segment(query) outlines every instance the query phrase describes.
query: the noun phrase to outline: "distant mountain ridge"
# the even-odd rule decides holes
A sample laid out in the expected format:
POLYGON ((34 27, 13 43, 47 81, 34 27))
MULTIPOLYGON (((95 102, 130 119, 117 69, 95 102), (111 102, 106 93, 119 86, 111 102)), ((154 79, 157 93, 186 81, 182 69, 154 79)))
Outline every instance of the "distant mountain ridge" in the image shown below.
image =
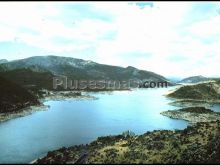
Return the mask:
POLYGON ((72 79, 102 79, 109 80, 107 79, 114 80, 125 80, 132 79, 158 81, 166 81, 166 78, 158 74, 148 71, 138 69, 130 66, 126 68, 96 63, 96 62, 79 59, 68 57, 63 57, 55 56, 49 55, 51 56, 36 56, 24 59, 12 61, 7 63, 1 64, 0 69, 1 67, 8 71, 9 70, 28 68, 34 71, 39 72, 44 72, 48 71, 55 75, 62 75, 67 76, 72 79))
POLYGON ((209 78, 199 75, 200 76, 194 76, 186 78, 185 78, 182 80, 177 83, 197 83, 211 80, 213 79, 209 78))
POLYGON ((7 63, 9 61, 5 59, 0 59, 0 64, 7 63))

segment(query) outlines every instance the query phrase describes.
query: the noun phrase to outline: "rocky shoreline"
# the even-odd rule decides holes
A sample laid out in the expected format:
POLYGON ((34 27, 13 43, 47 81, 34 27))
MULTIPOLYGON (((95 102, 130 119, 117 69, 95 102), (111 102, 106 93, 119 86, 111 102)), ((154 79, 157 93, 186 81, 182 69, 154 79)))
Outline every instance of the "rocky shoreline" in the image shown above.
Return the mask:
POLYGON ((53 101, 70 100, 95 100, 99 98, 86 94, 82 93, 84 92, 80 92, 64 91, 50 91, 49 94, 45 95, 44 97, 39 100, 42 102, 49 101, 53 101))
POLYGON ((212 102, 200 101, 196 100, 192 101, 191 99, 191 101, 187 100, 178 100, 171 102, 168 104, 176 107, 186 108, 189 107, 196 107, 201 106, 206 108, 210 108, 211 107, 215 104, 219 104, 220 102, 212 102))
POLYGON ((173 92, 173 91, 167 94, 165 94, 165 98, 166 97, 173 101, 172 102, 168 103, 173 106, 186 108, 189 107, 195 107, 200 106, 208 108, 213 106, 215 104, 220 104, 220 99, 208 99, 210 100, 206 99, 188 99, 182 98, 184 99, 176 98, 172 98, 169 96, 168 95, 173 92))
POLYGON ((37 106, 33 106, 27 107, 15 112, 0 113, 0 122, 3 122, 13 119, 20 117, 22 117, 33 114, 35 112, 40 111, 44 111, 48 110, 49 107, 45 105, 35 105, 37 106))
POLYGON ((204 108, 205 107, 187 107, 189 108, 185 108, 178 110, 172 110, 161 112, 161 114, 170 118, 175 119, 185 120, 189 122, 190 124, 194 124, 200 122, 208 122, 220 120, 220 113, 216 112, 213 112, 212 110, 204 108))

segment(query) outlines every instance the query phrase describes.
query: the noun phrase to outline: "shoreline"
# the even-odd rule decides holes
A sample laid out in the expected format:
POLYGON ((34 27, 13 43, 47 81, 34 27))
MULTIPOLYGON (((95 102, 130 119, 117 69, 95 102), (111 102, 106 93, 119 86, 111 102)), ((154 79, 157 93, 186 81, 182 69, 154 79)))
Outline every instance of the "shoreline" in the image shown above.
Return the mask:
POLYGON ((38 159, 40 159, 41 158, 37 158, 37 159, 35 159, 32 161, 27 164, 35 164, 36 163, 38 159))
POLYGON ((203 107, 186 107, 188 108, 184 108, 176 110, 170 110, 161 112, 160 114, 167 117, 172 118, 170 119, 184 120, 188 122, 189 122, 190 125, 193 125, 200 122, 210 122, 219 120, 220 122, 220 113, 212 111, 211 109, 207 109, 203 107))
MULTIPOLYGON (((43 98, 39 99, 41 103, 43 103, 49 101, 58 101, 73 100, 75 101, 80 100, 97 100, 98 98, 94 96, 88 95, 83 95, 85 94, 81 95, 77 96, 78 95, 69 96, 65 96, 65 94, 55 93, 57 94, 47 96, 43 98)), ((66 92, 68 94, 72 92, 66 92)))
POLYGON ((200 106, 204 107, 209 108, 213 107, 215 104, 220 104, 220 100, 218 99, 207 100, 203 99, 205 100, 197 99, 183 99, 171 97, 167 95, 163 95, 171 101, 171 102, 168 103, 169 105, 174 106, 178 108, 196 107, 200 106))
POLYGON ((215 104, 216 102, 216 104, 220 103, 220 100, 219 99, 207 100, 203 99, 205 100, 197 99, 182 99, 174 98, 167 96, 165 97, 175 100, 175 102, 185 102, 194 103, 192 102, 198 103, 198 102, 202 103, 206 103, 215 104))
POLYGON ((5 122, 9 120, 14 119, 21 117, 23 117, 33 114, 35 112, 41 111, 45 111, 48 110, 49 107, 46 105, 40 104, 42 105, 38 105, 27 107, 22 109, 17 112, 9 113, 10 112, 6 113, 1 113, 0 116, 0 123, 5 122))
POLYGON ((194 101, 190 100, 192 101, 186 100, 178 100, 170 102, 167 104, 175 107, 179 109, 182 108, 198 107, 204 107, 208 109, 212 109, 215 105, 220 105, 220 101, 208 102, 206 102, 201 100, 197 101, 199 100, 194 101))

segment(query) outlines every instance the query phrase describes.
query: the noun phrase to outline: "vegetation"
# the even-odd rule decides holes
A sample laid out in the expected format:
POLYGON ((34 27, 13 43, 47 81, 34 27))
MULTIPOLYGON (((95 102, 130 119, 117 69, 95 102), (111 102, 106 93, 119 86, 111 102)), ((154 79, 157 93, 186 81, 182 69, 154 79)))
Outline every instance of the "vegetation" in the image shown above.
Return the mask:
POLYGON ((220 100, 220 85, 219 81, 214 81, 216 82, 200 83, 202 84, 191 85, 183 86, 178 89, 172 93, 168 94, 168 97, 171 97, 179 99, 185 99, 202 100, 210 101, 215 100, 220 100))
POLYGON ((17 69, 8 71, 0 72, 0 75, 5 78, 16 83, 25 88, 30 89, 45 89, 52 90, 53 84, 52 85, 53 79, 53 74, 49 72, 37 72, 27 68, 23 68, 21 69, 17 69))
POLYGON ((128 136, 122 136, 124 135, 102 137, 88 145, 75 146, 68 148, 63 148, 57 151, 49 152, 47 156, 41 159, 37 160, 36 164, 55 164, 76 163, 80 159, 82 163, 105 163, 103 164, 112 163, 118 164, 129 163, 163 163, 167 164, 170 163, 174 164, 185 163, 218 163, 220 154, 219 155, 220 145, 220 121, 205 123, 204 122, 198 123, 194 126, 190 126, 183 131, 179 130, 173 131, 158 131, 148 132, 142 135, 128 136), (82 154, 86 152, 86 155, 82 154))
POLYGON ((30 93, 25 89, 14 83, 2 77, 0 77, 0 113, 10 112, 14 112, 26 107, 39 104, 39 103, 36 97, 30 93))
POLYGON ((201 114, 210 113, 216 113, 212 111, 212 110, 204 108, 205 107, 187 107, 189 108, 185 108, 181 109, 181 111, 186 112, 197 113, 201 114))

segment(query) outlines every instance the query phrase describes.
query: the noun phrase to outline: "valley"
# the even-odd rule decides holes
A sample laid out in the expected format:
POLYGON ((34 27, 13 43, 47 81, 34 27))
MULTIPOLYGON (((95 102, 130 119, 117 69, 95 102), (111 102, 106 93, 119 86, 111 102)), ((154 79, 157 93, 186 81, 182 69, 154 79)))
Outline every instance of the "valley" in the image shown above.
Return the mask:
POLYGON ((157 1, 89 2, 73 1, 20 3, 16 2, 2 1, 0 5, 0 164, 220 164, 220 158, 220 48, 220 2, 163 2, 157 1))

